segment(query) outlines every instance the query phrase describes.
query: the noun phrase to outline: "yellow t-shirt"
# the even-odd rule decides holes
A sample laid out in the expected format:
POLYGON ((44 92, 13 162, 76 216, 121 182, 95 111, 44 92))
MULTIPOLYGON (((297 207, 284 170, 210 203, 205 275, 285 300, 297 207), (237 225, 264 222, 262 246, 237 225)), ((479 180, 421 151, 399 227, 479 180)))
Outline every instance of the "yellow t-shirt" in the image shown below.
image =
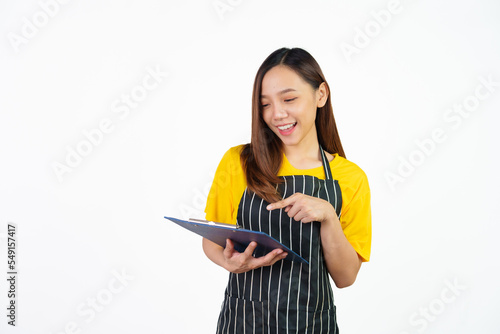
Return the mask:
MULTIPOLYGON (((369 261, 371 248, 371 221, 370 190, 366 175, 357 165, 334 153, 334 158, 330 163, 332 177, 338 181, 342 194, 342 207, 340 221, 343 231, 347 239, 364 262, 369 261)), ((240 200, 246 188, 246 178, 240 160, 240 155, 243 145, 231 148, 225 153, 218 167, 209 193, 205 210, 207 220, 224 223, 235 224, 240 200)), ((294 175, 310 175, 322 179, 326 179, 323 166, 305 170, 297 169, 292 166, 284 154, 282 165, 277 176, 294 175)))

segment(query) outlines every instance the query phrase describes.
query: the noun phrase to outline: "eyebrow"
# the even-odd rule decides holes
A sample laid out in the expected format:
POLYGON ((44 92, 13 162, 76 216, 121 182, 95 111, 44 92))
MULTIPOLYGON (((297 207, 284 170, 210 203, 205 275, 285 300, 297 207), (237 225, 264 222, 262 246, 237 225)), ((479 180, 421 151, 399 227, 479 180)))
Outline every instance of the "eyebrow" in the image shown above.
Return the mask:
MULTIPOLYGON (((285 89, 279 92, 280 95, 282 95, 289 92, 293 91, 296 92, 296 90, 292 88, 289 88, 285 89)), ((266 98, 268 96, 264 95, 260 95, 261 100, 262 98, 266 98)))

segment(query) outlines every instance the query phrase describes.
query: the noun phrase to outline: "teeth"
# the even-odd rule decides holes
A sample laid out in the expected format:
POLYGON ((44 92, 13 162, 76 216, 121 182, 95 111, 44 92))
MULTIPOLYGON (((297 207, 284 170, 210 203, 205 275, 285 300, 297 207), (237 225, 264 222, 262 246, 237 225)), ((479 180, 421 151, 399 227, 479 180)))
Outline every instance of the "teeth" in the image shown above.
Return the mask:
POLYGON ((279 129, 283 131, 291 128, 297 123, 291 123, 293 124, 289 124, 284 126, 278 126, 278 130, 279 129))

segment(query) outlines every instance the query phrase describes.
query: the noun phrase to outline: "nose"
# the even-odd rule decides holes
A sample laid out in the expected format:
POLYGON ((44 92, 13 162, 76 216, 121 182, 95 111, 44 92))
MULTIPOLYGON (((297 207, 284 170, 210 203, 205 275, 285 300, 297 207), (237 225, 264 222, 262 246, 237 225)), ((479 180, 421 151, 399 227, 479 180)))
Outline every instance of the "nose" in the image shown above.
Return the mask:
POLYGON ((273 107, 272 111, 273 119, 279 120, 280 119, 286 118, 288 115, 283 105, 279 104, 273 104, 272 109, 273 107))

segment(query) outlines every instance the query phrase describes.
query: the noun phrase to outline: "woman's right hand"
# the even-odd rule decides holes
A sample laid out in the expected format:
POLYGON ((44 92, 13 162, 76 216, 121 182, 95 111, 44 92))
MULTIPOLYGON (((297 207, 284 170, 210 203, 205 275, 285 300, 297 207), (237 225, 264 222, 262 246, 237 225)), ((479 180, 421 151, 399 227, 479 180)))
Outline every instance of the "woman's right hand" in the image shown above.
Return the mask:
POLYGON ((234 249, 234 244, 230 239, 226 239, 226 246, 223 251, 225 263, 224 267, 229 271, 237 274, 246 272, 260 267, 272 265, 278 261, 284 259, 287 255, 287 253, 280 249, 275 249, 264 256, 256 258, 253 254, 258 244, 254 241, 249 244, 242 254, 234 249))

